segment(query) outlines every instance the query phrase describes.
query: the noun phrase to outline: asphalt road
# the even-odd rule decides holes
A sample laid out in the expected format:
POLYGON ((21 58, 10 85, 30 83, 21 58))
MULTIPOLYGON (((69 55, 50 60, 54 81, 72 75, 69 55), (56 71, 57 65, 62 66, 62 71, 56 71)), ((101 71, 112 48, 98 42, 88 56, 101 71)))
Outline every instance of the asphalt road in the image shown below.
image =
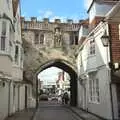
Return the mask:
POLYGON ((83 120, 81 119, 77 116, 76 115, 76 114, 71 111, 71 110, 64 106, 59 104, 58 103, 53 101, 52 102, 48 101, 50 102, 40 102, 40 104, 35 116, 33 120, 83 120))

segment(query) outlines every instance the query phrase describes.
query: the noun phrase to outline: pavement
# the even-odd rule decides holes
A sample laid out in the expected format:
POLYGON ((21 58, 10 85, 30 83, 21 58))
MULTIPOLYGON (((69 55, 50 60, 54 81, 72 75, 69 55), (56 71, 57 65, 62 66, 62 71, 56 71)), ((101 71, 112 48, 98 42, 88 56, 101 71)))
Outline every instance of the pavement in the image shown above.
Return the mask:
POLYGON ((94 115, 79 108, 75 107, 65 106, 68 108, 78 116, 83 120, 104 120, 104 119, 94 115))
POLYGON ((32 120, 34 115, 36 111, 36 109, 34 108, 28 108, 30 109, 26 109, 22 111, 18 112, 17 112, 11 116, 6 118, 5 120, 32 120))
POLYGON ((5 119, 6 120, 105 120, 103 119, 98 117, 85 111, 81 109, 76 107, 72 107, 68 105, 62 105, 57 103, 59 102, 51 101, 42 101, 42 103, 41 101, 37 110, 37 112, 35 108, 33 108, 29 109, 18 112, 17 112, 13 115, 12 116, 5 119))

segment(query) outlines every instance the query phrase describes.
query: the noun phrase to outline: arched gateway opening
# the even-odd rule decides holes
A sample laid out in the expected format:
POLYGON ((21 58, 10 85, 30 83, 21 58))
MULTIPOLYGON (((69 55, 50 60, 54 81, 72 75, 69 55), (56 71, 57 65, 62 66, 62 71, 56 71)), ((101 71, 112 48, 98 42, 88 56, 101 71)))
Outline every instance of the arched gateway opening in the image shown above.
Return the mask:
POLYGON ((36 107, 38 107, 38 74, 44 70, 51 67, 56 67, 61 69, 68 73, 70 77, 70 90, 71 94, 70 99, 71 99, 70 101, 70 105, 72 106, 76 106, 77 104, 77 74, 74 68, 75 68, 72 64, 65 60, 57 59, 53 60, 51 60, 47 62, 46 62, 40 66, 35 75, 36 77, 36 107))

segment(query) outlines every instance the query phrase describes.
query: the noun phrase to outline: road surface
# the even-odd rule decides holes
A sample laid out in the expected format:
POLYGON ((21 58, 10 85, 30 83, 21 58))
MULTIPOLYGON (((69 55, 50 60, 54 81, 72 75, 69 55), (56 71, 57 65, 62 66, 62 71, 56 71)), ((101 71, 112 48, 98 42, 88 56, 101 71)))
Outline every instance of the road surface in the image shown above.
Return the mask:
POLYGON ((58 102, 52 101, 47 102, 49 101, 45 102, 40 102, 40 104, 35 116, 33 120, 83 120, 81 119, 74 113, 69 109, 66 107, 57 103, 58 102))

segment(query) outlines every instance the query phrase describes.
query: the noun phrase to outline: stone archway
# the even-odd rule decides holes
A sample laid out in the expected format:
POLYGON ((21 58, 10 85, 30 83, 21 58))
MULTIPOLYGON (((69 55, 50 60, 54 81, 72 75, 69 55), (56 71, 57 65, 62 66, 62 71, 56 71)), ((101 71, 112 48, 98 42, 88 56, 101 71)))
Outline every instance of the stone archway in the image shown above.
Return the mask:
POLYGON ((36 72, 35 76, 36 80, 36 107, 38 107, 38 79, 37 77, 39 73, 48 68, 53 67, 51 66, 57 67, 63 70, 69 74, 71 79, 70 80, 70 87, 71 97, 70 95, 71 99, 70 104, 72 106, 76 106, 77 104, 77 74, 75 70, 74 71, 74 66, 72 66, 72 64, 65 60, 59 59, 52 59, 54 60, 50 60, 42 64, 36 72))

